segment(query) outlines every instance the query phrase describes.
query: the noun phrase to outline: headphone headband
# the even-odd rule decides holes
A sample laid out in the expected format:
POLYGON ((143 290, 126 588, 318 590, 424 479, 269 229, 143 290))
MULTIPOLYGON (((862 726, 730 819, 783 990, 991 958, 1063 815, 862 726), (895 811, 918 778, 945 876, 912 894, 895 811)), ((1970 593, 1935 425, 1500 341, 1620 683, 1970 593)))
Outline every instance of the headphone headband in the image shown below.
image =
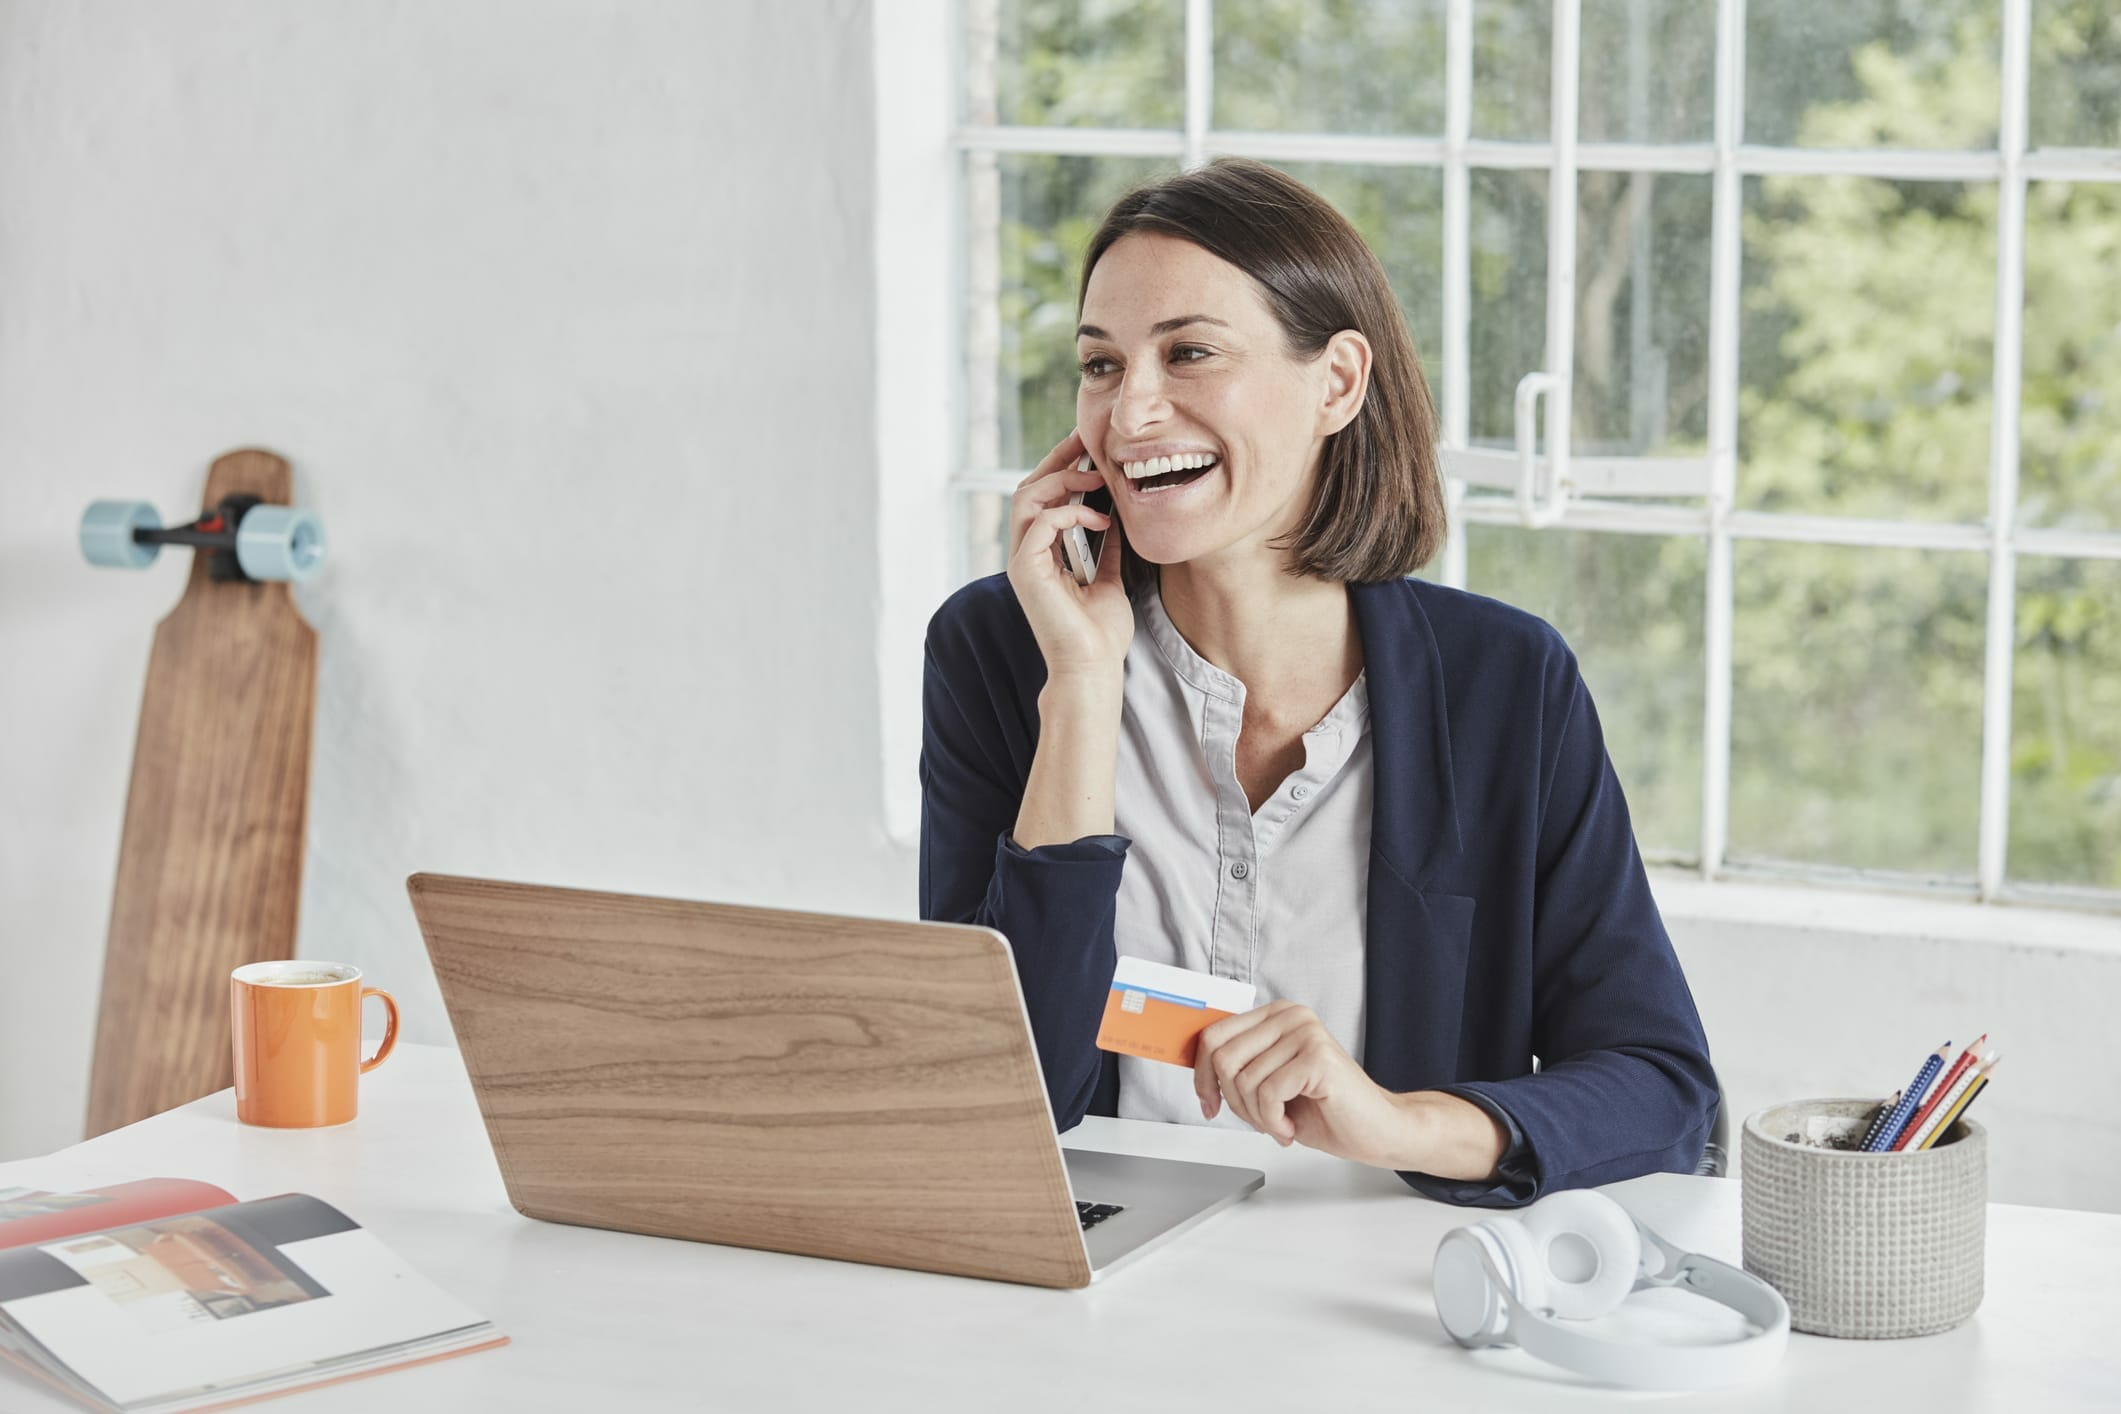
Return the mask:
POLYGON ((1694 1390, 1734 1385, 1764 1374, 1783 1358, 1789 1333, 1789 1307, 1778 1291, 1756 1277, 1705 1255, 1683 1252, 1635 1218, 1647 1258, 1653 1251, 1659 1259, 1657 1270, 1638 1277, 1633 1290, 1667 1286, 1688 1291, 1734 1311, 1759 1330, 1739 1341, 1712 1345, 1677 1345, 1622 1342, 1572 1328, 1572 1324, 1522 1306, 1512 1281, 1498 1267, 1489 1242, 1474 1243, 1491 1288, 1509 1310, 1508 1328, 1501 1337, 1479 1343, 1493 1345, 1517 1344, 1537 1358, 1611 1384, 1643 1390, 1694 1390))

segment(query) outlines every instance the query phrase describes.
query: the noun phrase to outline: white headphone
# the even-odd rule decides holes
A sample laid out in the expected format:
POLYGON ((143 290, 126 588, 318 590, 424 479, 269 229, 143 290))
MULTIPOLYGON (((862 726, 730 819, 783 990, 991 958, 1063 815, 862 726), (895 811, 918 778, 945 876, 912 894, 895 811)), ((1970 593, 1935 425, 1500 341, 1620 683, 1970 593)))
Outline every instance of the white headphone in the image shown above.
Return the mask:
POLYGON ((1437 1248, 1431 1281, 1439 1318, 1452 1339, 1469 1348, 1519 1346, 1533 1356, 1604 1382, 1637 1389, 1684 1390, 1734 1385, 1764 1373, 1782 1358, 1789 1334, 1789 1306, 1772 1286, 1726 1263, 1676 1249, 1603 1193, 1582 1189, 1551 1193, 1513 1216, 1495 1217, 1450 1231, 1437 1248), (1684 1346, 1626 1343, 1571 1329, 1564 1323, 1608 1315, 1633 1291, 1652 1287, 1678 1287, 1736 1311, 1759 1331, 1735 1343, 1684 1346))

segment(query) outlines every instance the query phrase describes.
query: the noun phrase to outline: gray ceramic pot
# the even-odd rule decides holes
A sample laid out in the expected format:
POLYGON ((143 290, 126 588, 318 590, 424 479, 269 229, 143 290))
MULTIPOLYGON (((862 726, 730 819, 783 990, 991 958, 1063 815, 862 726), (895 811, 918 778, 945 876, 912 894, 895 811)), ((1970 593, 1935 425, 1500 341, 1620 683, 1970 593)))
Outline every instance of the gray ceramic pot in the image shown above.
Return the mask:
POLYGON ((1960 1119, 1930 1150, 1877 1154, 1792 1143, 1787 1136, 1818 1131, 1847 1140, 1856 1136, 1876 1101, 1821 1099, 1771 1106, 1747 1118, 1742 1135, 1743 1262, 1746 1269, 1774 1285, 1790 1304, 1793 1329, 1835 1337, 1890 1338, 1936 1333, 1958 1325, 1977 1309, 1982 1299, 1986 1205, 1986 1134, 1976 1122, 1960 1119))

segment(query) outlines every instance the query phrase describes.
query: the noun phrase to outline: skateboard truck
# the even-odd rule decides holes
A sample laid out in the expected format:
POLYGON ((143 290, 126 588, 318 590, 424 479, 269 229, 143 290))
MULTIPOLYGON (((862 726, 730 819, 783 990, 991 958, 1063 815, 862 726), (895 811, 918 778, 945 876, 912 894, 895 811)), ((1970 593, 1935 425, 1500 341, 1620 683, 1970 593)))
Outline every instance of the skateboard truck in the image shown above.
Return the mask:
POLYGON ((143 569, 154 561, 163 545, 180 545, 210 552, 208 569, 211 580, 222 582, 308 581, 320 567, 326 550, 322 522, 311 512, 265 502, 253 495, 233 493, 189 524, 165 529, 153 505, 144 502, 94 501, 85 511, 79 528, 82 553, 92 566, 143 569))

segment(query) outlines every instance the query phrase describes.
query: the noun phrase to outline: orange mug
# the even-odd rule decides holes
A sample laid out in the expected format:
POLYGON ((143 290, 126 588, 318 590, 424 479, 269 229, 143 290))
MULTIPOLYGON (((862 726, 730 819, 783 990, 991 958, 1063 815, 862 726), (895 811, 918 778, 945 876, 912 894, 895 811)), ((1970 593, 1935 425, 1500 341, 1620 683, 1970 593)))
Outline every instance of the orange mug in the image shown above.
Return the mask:
POLYGON ((320 1127, 348 1123, 356 1117, 358 1076, 380 1065, 395 1046, 399 1020, 397 1004, 388 991, 362 986, 360 969, 347 964, 295 960, 251 963, 231 972, 232 1044, 237 1115, 243 1123, 271 1127, 320 1127), (361 1007, 370 995, 383 1001, 387 1015, 385 1033, 373 1058, 361 1059, 361 1007))

